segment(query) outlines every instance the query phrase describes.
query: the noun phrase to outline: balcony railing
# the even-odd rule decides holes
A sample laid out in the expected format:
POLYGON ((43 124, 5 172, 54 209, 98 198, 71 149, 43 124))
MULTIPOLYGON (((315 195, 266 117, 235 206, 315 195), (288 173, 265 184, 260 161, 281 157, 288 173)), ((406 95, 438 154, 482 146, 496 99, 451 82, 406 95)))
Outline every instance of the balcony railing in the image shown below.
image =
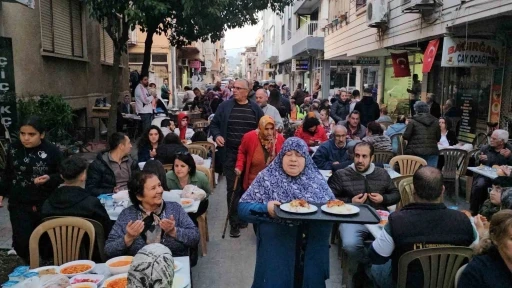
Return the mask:
POLYGON ((299 40, 299 41, 307 37, 310 37, 317 36, 317 32, 319 27, 318 21, 309 21, 298 29, 297 33, 297 37, 299 40))

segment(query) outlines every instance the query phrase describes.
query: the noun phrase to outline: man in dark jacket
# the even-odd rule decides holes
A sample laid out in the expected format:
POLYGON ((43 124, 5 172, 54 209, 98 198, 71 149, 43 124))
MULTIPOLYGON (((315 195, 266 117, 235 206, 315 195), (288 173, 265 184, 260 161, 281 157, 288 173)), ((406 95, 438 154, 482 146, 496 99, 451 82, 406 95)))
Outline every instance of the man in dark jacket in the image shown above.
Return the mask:
POLYGON ((339 169, 342 169, 353 163, 348 154, 347 149, 347 130, 344 126, 338 125, 333 128, 334 139, 331 139, 321 144, 318 149, 315 153, 312 158, 314 162, 320 170, 330 170, 335 171, 339 169))
POLYGON ((370 122, 377 120, 380 116, 380 112, 379 105, 373 100, 372 96, 372 92, 370 88, 365 88, 363 91, 363 96, 362 100, 355 105, 354 110, 360 111, 361 117, 361 124, 365 126, 370 122))
POLYGON ((304 104, 304 101, 306 97, 306 93, 303 91, 301 82, 300 84, 299 82, 297 85, 297 88, 294 93, 292 97, 295 101, 296 105, 301 106, 304 104))
POLYGON ((332 106, 330 115, 336 123, 347 120, 347 116, 349 115, 350 111, 350 105, 351 101, 347 94, 347 92, 345 88, 341 88, 340 91, 339 98, 337 98, 337 100, 332 106))
MULTIPOLYGON (((373 265, 371 270, 376 287, 396 287, 398 272, 398 261, 404 253, 415 250, 444 246, 470 246, 476 239, 477 234, 469 219, 465 214, 455 210, 448 209, 443 203, 442 196, 444 191, 443 178, 439 170, 432 167, 422 167, 413 175, 414 195, 414 202, 404 207, 400 211, 390 214, 388 221, 378 238, 372 243, 369 254, 372 263, 381 265, 373 265)), ((423 287, 423 270, 420 263, 417 261, 408 266, 407 287, 423 287)))
POLYGON ((436 118, 440 118, 441 116, 441 111, 440 104, 435 101, 433 93, 426 96, 426 102, 430 107, 430 114, 436 118))
MULTIPOLYGON (((337 171, 332 175, 328 181, 329 186, 336 197, 347 203, 367 204, 376 209, 387 210, 387 207, 395 204, 400 201, 400 195, 398 191, 386 170, 375 166, 371 161, 374 151, 373 146, 366 142, 360 142, 355 145, 354 150, 354 163, 348 167, 337 171)), ((347 268, 350 279, 357 279, 360 277, 353 277, 357 270, 359 264, 368 264, 369 260, 366 254, 363 242, 371 235, 368 229, 362 224, 341 224, 339 229, 344 249, 348 256, 348 263, 347 268)))
POLYGON ((57 188, 44 203, 41 211, 43 218, 55 216, 67 216, 88 218, 94 220, 102 224, 105 239, 111 231, 112 223, 107 212, 97 197, 94 196, 83 188, 86 180, 87 161, 77 156, 72 156, 63 161, 60 166, 60 173, 64 183, 61 187, 57 188))
POLYGON ((131 176, 133 171, 139 170, 138 163, 131 158, 130 153, 132 146, 129 138, 123 133, 117 132, 112 134, 109 140, 109 144, 110 150, 106 152, 102 152, 98 154, 96 159, 92 162, 87 171, 86 190, 93 195, 96 196, 103 194, 117 193, 119 191, 127 189, 127 184, 131 176))
POLYGON ((416 113, 409 122, 403 134, 403 138, 408 141, 407 145, 404 152, 405 154, 410 155, 419 156, 427 161, 428 166, 437 167, 438 157, 439 154, 438 143, 441 137, 441 133, 439 124, 439 120, 430 114, 430 107, 425 102, 417 101, 414 105, 414 109, 416 113))
MULTIPOLYGON (((257 128, 260 119, 264 114, 260 107, 255 102, 248 100, 249 84, 248 80, 237 80, 233 88, 234 95, 233 99, 225 101, 220 105, 213 119, 210 124, 210 132, 217 145, 218 151, 218 156, 223 164, 223 173, 226 177, 227 183, 227 202, 230 209, 230 236, 235 238, 240 236, 240 227, 245 228, 247 224, 239 222, 238 215, 238 204, 240 197, 240 189, 233 189, 236 177, 235 170, 234 172, 239 147, 244 134, 257 128)), ((238 181, 240 187, 241 181, 238 181)))

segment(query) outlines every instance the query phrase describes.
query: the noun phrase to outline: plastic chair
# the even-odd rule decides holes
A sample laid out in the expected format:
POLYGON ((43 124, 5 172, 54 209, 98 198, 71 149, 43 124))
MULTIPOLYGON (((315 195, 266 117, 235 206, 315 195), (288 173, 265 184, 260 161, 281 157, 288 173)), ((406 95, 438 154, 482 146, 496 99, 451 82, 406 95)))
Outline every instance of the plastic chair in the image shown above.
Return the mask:
MULTIPOLYGON (((105 253, 104 248, 106 240, 106 235, 104 235, 104 229, 102 225, 102 224, 95 220, 88 218, 82 218, 88 221, 94 226, 95 234, 96 242, 95 240, 96 245, 95 246, 98 250, 98 254, 102 262, 106 262, 108 260, 105 253)), ((64 218, 67 216, 53 216, 51 217, 47 217, 42 220, 42 222, 45 222, 53 219, 64 218)))
POLYGON ((204 159, 207 159, 207 153, 208 155, 207 149, 202 146, 198 145, 191 144, 186 146, 188 149, 189 153, 197 155, 204 159))
MULTIPOLYGON (((208 224, 207 219, 207 212, 205 212, 197 218, 199 232, 200 234, 200 242, 202 254, 202 256, 206 256, 207 252, 207 243, 209 240, 208 224)), ((211 178, 210 170, 200 165, 199 165, 195 167, 199 171, 203 172, 208 177, 210 185, 211 185, 211 178)))
POLYGON ((404 151, 403 133, 398 133, 393 135, 390 138, 392 145, 396 140, 398 144, 397 153, 395 154, 399 155, 403 155, 404 151))
POLYGON ((372 158, 372 162, 375 163, 381 163, 386 164, 390 162, 394 155, 394 153, 390 151, 382 151, 376 150, 372 158))
POLYGON ((197 142, 193 142, 193 145, 199 145, 207 149, 207 150, 211 155, 211 167, 210 167, 212 178, 213 187, 215 188, 217 183, 216 184, 215 177, 215 157, 216 147, 214 143, 207 141, 199 141, 197 142))
POLYGON ((209 122, 205 120, 201 121, 198 121, 194 123, 193 124, 193 128, 194 132, 200 131, 209 126, 209 122))
POLYGON ((413 177, 411 176, 408 178, 406 178, 401 181, 399 185, 399 190, 401 198, 399 203, 397 205, 396 210, 400 210, 403 207, 409 204, 414 202, 413 198, 414 190, 413 181, 413 177))
POLYGON ((467 247, 455 247, 428 248, 411 251, 403 254, 400 258, 398 266, 398 283, 397 287, 402 288, 406 288, 407 275, 408 271, 408 267, 411 262, 415 260, 419 260, 423 269, 424 279, 423 288, 450 288, 454 287, 455 277, 458 269, 461 267, 464 260, 469 259, 473 256, 473 250, 467 247))
POLYGON ((468 176, 466 175, 468 166, 469 166, 469 161, 475 157, 480 150, 481 149, 476 149, 469 151, 465 160, 463 168, 461 170, 461 177, 466 177, 466 202, 469 202, 470 200, 473 178, 472 176, 468 176))
POLYGON ((442 168, 442 173, 445 181, 453 181, 455 185, 455 196, 457 197, 459 193, 460 185, 459 181, 462 174, 462 172, 467 155, 467 151, 460 149, 441 149, 440 152, 440 156, 444 156, 444 165, 442 168))
POLYGON ((87 233, 89 238, 89 243, 88 260, 92 259, 93 250, 95 239, 95 228, 90 222, 82 218, 76 217, 62 217, 64 218, 53 219, 42 223, 34 230, 29 240, 30 262, 31 269, 39 267, 39 241, 42 234, 48 233, 50 239, 52 244, 54 259, 54 265, 61 265, 71 261, 78 260, 79 256, 80 248, 84 234, 87 233))
POLYGON ((408 155, 400 155, 392 158, 389 163, 390 167, 394 168, 395 164, 398 164, 400 170, 400 174, 403 175, 413 175, 419 168, 423 166, 427 166, 427 162, 422 158, 416 156, 408 155))
POLYGON ((167 173, 168 172, 173 170, 173 164, 163 164, 164 171, 167 173))
POLYGON ((468 265, 466 264, 462 266, 458 269, 458 270, 455 276, 455 280, 454 282, 455 286, 453 287, 457 288, 458 286, 458 282, 461 276, 461 275, 466 267, 468 265))
POLYGON ((393 183, 394 183, 395 187, 399 188, 399 186, 402 180, 410 178, 412 179, 412 175, 407 175, 403 176, 400 176, 392 179, 393 183))

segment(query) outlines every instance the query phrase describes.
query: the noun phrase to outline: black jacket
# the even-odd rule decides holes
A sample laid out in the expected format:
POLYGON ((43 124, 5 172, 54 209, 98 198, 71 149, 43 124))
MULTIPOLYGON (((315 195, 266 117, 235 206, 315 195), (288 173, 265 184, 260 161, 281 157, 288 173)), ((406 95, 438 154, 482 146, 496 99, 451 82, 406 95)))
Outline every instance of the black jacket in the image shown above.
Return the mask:
MULTIPOLYGON (((110 152, 99 152, 97 157, 89 166, 87 171, 86 190, 94 196, 98 196, 102 194, 108 194, 112 193, 117 184, 114 172, 111 168, 109 164, 105 160, 103 156, 110 152)), ((131 174, 135 171, 140 170, 137 162, 132 159, 131 156, 126 156, 128 157, 129 165, 131 168, 131 174)))
POLYGON ((157 152, 155 159, 159 161, 163 164, 172 164, 173 159, 176 153, 181 152, 188 152, 188 148, 182 144, 162 144, 157 147, 156 153, 157 152))
POLYGON ((62 186, 57 189, 52 194, 43 204, 41 212, 43 218, 55 216, 67 216, 87 218, 98 221, 103 227, 105 238, 106 239, 112 227, 112 223, 107 212, 97 197, 93 196, 84 189, 76 186, 62 186))
POLYGON ((21 142, 17 140, 10 145, 6 152, 6 164, 0 176, 0 196, 9 196, 9 204, 23 204, 40 206, 49 196, 62 182, 58 169, 60 163, 64 158, 58 147, 47 141, 43 140, 40 145, 34 148, 25 148, 21 142), (39 185, 34 185, 34 179, 44 175, 49 175, 50 179, 45 184, 39 185))
POLYGON ((351 203, 353 197, 362 193, 380 193, 383 197, 383 202, 378 204, 371 201, 368 196, 366 203, 376 209, 387 210, 387 206, 394 205, 400 201, 400 195, 398 191, 386 170, 380 167, 376 167, 372 164, 368 172, 370 173, 365 176, 355 171, 353 165, 337 171, 329 178, 328 183, 329 186, 336 197, 347 203, 351 203))
POLYGON ((356 110, 360 112, 360 123, 365 126, 370 122, 377 120, 380 116, 380 112, 379 105, 375 102, 371 96, 365 96, 364 98, 355 105, 354 110, 356 110))
POLYGON ((455 132, 451 130, 449 130, 446 135, 447 140, 450 146, 453 146, 457 144, 458 142, 458 140, 455 132))
POLYGON ((297 89, 294 93, 292 97, 291 98, 295 100, 295 104, 299 106, 301 106, 303 104, 306 97, 306 93, 301 89, 297 89))
POLYGON ((433 101, 431 105, 430 106, 430 114, 435 117, 438 118, 442 117, 441 116, 441 111, 440 104, 434 101, 433 101))
POLYGON ((403 138, 408 141, 404 153, 408 155, 414 155, 418 156, 437 155, 439 154, 438 145, 441 135, 438 119, 428 113, 419 113, 414 116, 407 126, 403 134, 403 138))
POLYGON ((350 99, 345 100, 347 101, 342 101, 341 99, 337 99, 337 100, 332 106, 331 110, 330 115, 336 123, 340 122, 341 121, 345 121, 350 112, 350 99))
POLYGON ((508 287, 512 287, 512 274, 495 246, 492 246, 486 254, 474 257, 466 267, 462 273, 457 288, 487 288, 508 287))

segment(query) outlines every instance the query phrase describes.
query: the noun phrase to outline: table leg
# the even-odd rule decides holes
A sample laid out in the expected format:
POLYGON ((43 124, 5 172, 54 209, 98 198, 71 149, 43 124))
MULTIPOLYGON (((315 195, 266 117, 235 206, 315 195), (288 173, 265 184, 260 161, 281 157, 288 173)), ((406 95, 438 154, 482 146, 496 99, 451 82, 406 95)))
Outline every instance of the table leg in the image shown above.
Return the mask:
POLYGON ((296 241, 295 261, 294 276, 294 288, 302 288, 303 284, 304 268, 304 266, 302 262, 302 252, 303 236, 305 229, 304 224, 300 224, 298 227, 296 241))

